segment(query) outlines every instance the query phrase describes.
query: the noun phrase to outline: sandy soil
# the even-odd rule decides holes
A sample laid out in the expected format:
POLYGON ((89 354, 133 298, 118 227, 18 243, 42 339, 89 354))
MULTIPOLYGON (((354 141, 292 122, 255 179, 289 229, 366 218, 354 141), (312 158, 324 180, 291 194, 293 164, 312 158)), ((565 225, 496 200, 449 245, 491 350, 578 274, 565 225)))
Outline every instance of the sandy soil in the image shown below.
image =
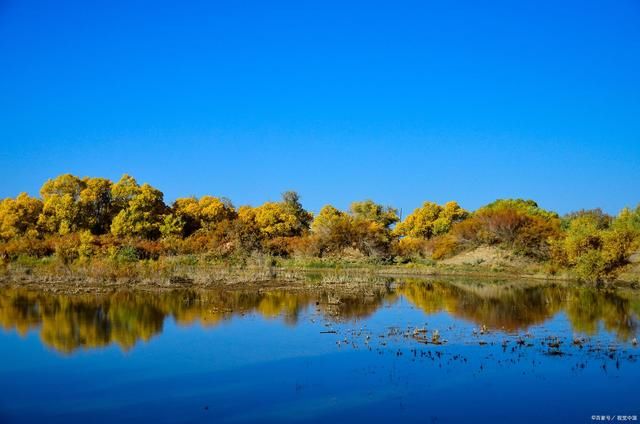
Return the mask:
POLYGON ((533 265, 535 262, 517 256, 510 252, 493 246, 482 246, 475 249, 462 253, 450 258, 440 261, 441 264, 448 265, 471 265, 494 266, 525 267, 533 265))

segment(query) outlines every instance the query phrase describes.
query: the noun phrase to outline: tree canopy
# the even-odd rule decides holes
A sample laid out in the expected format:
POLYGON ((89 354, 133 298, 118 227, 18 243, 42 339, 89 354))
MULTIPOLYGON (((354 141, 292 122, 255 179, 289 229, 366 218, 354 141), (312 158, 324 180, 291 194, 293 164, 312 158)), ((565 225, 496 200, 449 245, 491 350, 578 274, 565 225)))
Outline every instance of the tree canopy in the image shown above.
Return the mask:
POLYGON ((243 205, 237 208, 226 198, 208 195, 177 198, 170 206, 165 204, 163 192, 147 183, 139 184, 134 177, 125 174, 116 183, 106 178, 83 177, 65 174, 46 181, 41 188, 39 198, 22 193, 15 197, 0 200, 0 261, 12 260, 22 255, 41 257, 54 255, 66 264, 100 255, 123 261, 157 258, 164 255, 205 253, 217 257, 243 256, 256 253, 283 256, 304 256, 340 258, 361 258, 381 262, 439 259, 481 246, 496 246, 527 258, 568 269, 580 278, 593 280, 612 279, 629 264, 631 256, 640 248, 640 207, 623 209, 617 216, 611 216, 598 209, 582 210, 559 217, 557 213, 541 208, 534 200, 516 199, 499 199, 472 212, 466 211, 455 200, 442 205, 427 201, 399 222, 397 209, 368 200, 353 202, 346 212, 327 204, 315 216, 303 207, 298 193, 291 191, 284 192, 280 201, 269 201, 256 206, 243 205))

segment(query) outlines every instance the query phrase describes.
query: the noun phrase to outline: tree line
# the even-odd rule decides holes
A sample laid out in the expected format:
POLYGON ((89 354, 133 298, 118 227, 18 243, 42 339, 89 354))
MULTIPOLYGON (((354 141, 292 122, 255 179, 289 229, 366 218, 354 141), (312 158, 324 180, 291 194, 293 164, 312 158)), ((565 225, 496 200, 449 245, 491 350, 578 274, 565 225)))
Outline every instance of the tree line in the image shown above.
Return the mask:
POLYGON ((548 265, 550 273, 566 268, 585 280, 613 279, 640 246, 640 207, 623 209, 617 216, 610 216, 599 209, 579 211, 562 216, 541 208, 533 200, 501 199, 471 212, 452 201, 442 205, 426 201, 401 221, 396 209, 367 200, 354 202, 346 212, 327 204, 315 215, 304 209, 296 192, 285 192, 280 201, 236 208, 228 199, 211 196, 179 198, 169 205, 165 203, 162 192, 148 184, 139 184, 132 176, 124 175, 117 183, 105 178, 80 177, 67 174, 48 180, 41 188, 39 199, 25 193, 0 201, 0 257, 5 264, 25 256, 35 258, 54 257, 66 263, 91 260, 96 257, 108 257, 117 260, 155 260, 162 256, 202 254, 214 260, 233 260, 258 252, 281 257, 308 257, 361 260, 383 263, 401 263, 440 260, 483 245, 498 246, 548 265))

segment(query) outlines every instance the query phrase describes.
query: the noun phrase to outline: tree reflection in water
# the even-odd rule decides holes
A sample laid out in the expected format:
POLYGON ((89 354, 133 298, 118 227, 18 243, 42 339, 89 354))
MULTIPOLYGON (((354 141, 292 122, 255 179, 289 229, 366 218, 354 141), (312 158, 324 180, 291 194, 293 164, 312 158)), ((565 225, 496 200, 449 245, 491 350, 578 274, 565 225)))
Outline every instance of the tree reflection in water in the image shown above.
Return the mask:
POLYGON ((640 299, 634 291, 607 291, 584 287, 567 287, 562 285, 519 282, 496 284, 406 280, 397 283, 397 288, 369 286, 342 292, 338 289, 253 291, 233 290, 178 290, 152 293, 148 292, 122 291, 100 295, 67 295, 13 288, 0 290, 0 326, 23 334, 38 327, 43 343, 61 352, 69 353, 82 348, 94 348, 115 344, 125 350, 162 332, 164 321, 169 316, 179 325, 199 324, 208 328, 237 314, 255 313, 267 319, 283 319, 287 325, 296 325, 305 308, 314 307, 327 319, 363 319, 372 315, 383 305, 392 303, 402 296, 428 315, 441 312, 493 329, 514 332, 545 322, 560 312, 566 313, 574 331, 594 335, 601 326, 622 340, 628 340, 636 334, 640 312, 640 299))

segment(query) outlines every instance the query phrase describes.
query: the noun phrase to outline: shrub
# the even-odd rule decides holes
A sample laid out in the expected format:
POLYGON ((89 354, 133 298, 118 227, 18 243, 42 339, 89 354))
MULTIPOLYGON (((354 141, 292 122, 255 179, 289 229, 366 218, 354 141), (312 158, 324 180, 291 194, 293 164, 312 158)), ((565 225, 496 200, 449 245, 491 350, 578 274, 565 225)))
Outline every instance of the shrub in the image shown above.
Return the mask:
POLYGON ((433 239, 432 246, 433 251, 432 255, 432 259, 437 260, 444 259, 454 255, 460 251, 462 247, 462 245, 455 236, 451 235, 442 235, 444 236, 437 237, 433 239))
MULTIPOLYGON (((613 221, 604 224, 599 214, 583 213, 574 215, 569 221, 565 239, 553 246, 553 257, 556 263, 572 267, 577 277, 586 281, 602 281, 614 279, 624 266, 628 264, 629 258, 633 252, 638 239, 638 235, 631 226, 613 221)), ((626 215, 621 214, 621 219, 627 219, 626 215)))
POLYGON ((139 261, 140 257, 138 249, 133 246, 127 245, 116 248, 112 251, 112 259, 118 262, 122 262, 127 263, 139 261))
POLYGON ((498 244, 513 249, 519 254, 541 260, 548 259, 551 254, 550 247, 553 240, 561 237, 560 221, 556 214, 540 209, 534 201, 514 200, 509 199, 497 201, 478 210, 468 219, 454 225, 451 233, 459 245, 476 245, 483 244, 494 245, 498 244))
POLYGON ((426 239, 415 237, 405 237, 393 243, 392 248, 392 254, 395 256, 405 258, 428 258, 431 254, 431 244, 426 239))
POLYGON ((79 255, 80 239, 78 234, 70 234, 70 235, 58 237, 55 241, 55 255, 58 261, 59 261, 64 265, 69 265, 79 258, 80 254, 79 255))

